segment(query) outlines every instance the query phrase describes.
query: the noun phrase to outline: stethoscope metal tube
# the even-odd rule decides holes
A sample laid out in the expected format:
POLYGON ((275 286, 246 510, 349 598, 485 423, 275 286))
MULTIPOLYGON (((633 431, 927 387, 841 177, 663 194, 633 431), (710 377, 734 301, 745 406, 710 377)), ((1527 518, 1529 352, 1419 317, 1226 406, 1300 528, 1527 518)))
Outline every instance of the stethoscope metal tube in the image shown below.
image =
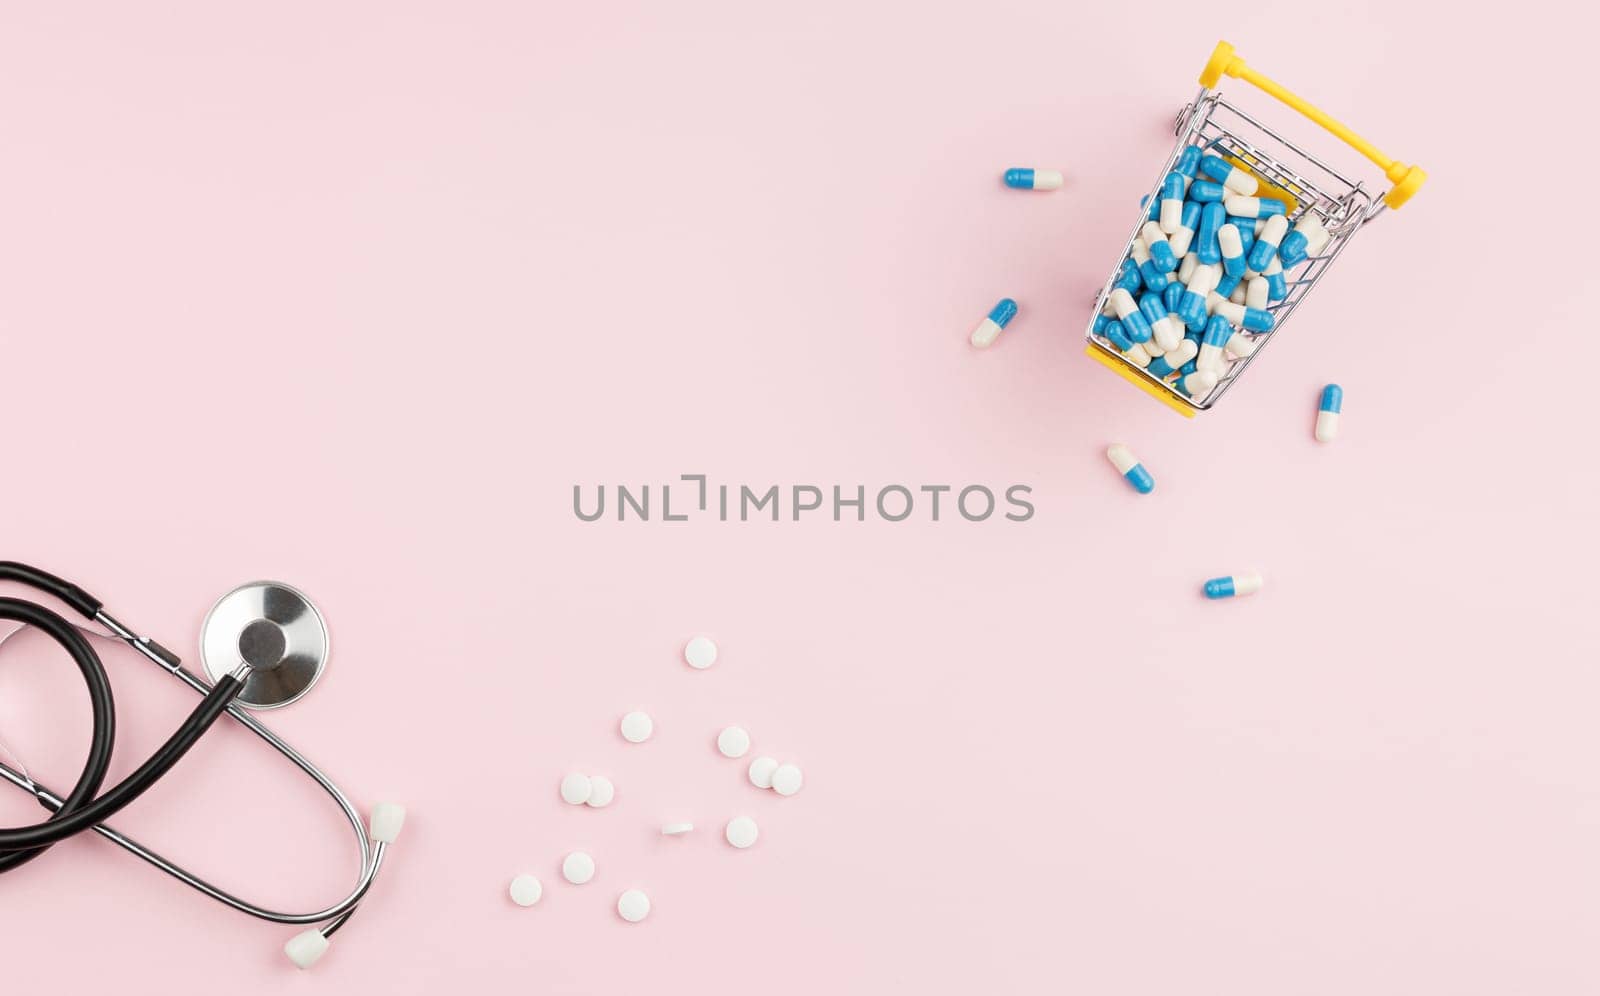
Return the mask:
MULTIPOLYGON (((302 968, 308 967, 326 948, 326 939, 347 922, 372 885, 382 865, 386 850, 403 821, 403 808, 385 803, 375 811, 372 832, 352 802, 319 768, 233 701, 225 709, 232 717, 283 755, 314 781, 338 804, 356 836, 361 867, 356 885, 344 899, 324 909, 305 913, 287 913, 259 907, 214 885, 103 822, 90 829, 190 887, 231 908, 262 920, 290 925, 323 925, 296 937, 286 947, 287 954, 302 968)), ((55 589, 45 588, 90 616, 110 632, 110 636, 82 627, 74 627, 88 636, 120 640, 205 698, 214 688, 182 665, 181 658, 154 641, 139 635, 103 610, 90 596, 73 586, 66 587, 72 598, 55 589)), ((63 799, 22 772, 0 762, 0 777, 33 794, 46 809, 54 811, 62 807, 63 799)))

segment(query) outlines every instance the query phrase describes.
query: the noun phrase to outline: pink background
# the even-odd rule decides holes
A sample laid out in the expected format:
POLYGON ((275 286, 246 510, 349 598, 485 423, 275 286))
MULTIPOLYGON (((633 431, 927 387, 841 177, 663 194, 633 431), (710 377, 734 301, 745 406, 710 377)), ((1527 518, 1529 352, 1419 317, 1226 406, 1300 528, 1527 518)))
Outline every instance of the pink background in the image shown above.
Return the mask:
MULTIPOLYGON (((369 903, 314 972, 298 977, 278 951, 291 931, 226 912, 87 836, 0 880, 1 989, 36 993, 67 972, 77 992, 171 983, 174 990, 377 992, 1017 992, 1285 994, 1594 992, 1600 873, 1595 595, 1594 254, 1589 223, 1566 226, 1593 169, 1589 44, 1533 3, 1506 21, 1443 4, 1293 6, 1239 20, 1155 0, 1140 4, 274 4, 8 5, 0 17, 0 339, 7 419, 3 553, 76 578, 126 619, 187 652, 210 600, 240 581, 275 576, 312 592, 331 622, 336 660, 312 697, 268 719, 368 804, 402 799, 411 821, 369 903), (1434 178, 1411 205, 1365 232, 1262 363, 1213 415, 1185 424, 1080 356, 1086 306, 1171 138, 1169 121, 1218 36, 1434 178), (728 483, 1032 485, 1032 522, 581 524, 570 511, 572 484, 662 484, 690 472, 728 483), (731 721, 808 773, 797 798, 757 793, 710 742, 731 721), (610 774, 619 797, 605 812, 563 807, 555 786, 568 769, 610 774), (1348 391, 1343 438, 1326 448, 1309 440, 1317 389, 1331 379, 1348 391), (1204 603, 1201 579, 1255 566, 1269 581, 1253 600, 1204 603), (1136 498, 1100 456, 1116 440, 1132 444, 1160 482, 1136 498), (964 336, 1002 294, 1023 310, 994 350, 973 352, 964 336), (1047 196, 1004 191, 997 176, 1013 164, 1065 169, 1068 188, 1047 196), (680 644, 704 630, 724 649, 714 671, 685 669, 680 644), (598 857, 594 884, 566 886, 557 864, 575 846, 598 857), (719 828, 741 811, 761 821, 759 846, 732 852, 719 828), (651 893, 654 915, 630 928, 611 909, 630 885, 651 893), (657 738, 635 748, 614 731, 632 707, 655 714, 657 738), (511 907, 505 883, 526 869, 546 882, 538 908, 511 907), (701 825, 689 839, 662 841, 655 825, 682 817, 701 825)), ((241 730, 224 728, 116 824, 255 897, 305 907, 343 894, 352 854, 332 808, 241 730)), ((32 633, 0 653, 0 734, 51 784, 71 782, 88 738, 81 681, 32 633)), ((122 729, 114 776, 131 771, 195 700, 128 652, 110 653, 122 729)), ((38 810, 7 790, 0 823, 32 822, 38 810)), ((1278 122, 1288 114, 1235 84, 1228 91, 1278 122)))

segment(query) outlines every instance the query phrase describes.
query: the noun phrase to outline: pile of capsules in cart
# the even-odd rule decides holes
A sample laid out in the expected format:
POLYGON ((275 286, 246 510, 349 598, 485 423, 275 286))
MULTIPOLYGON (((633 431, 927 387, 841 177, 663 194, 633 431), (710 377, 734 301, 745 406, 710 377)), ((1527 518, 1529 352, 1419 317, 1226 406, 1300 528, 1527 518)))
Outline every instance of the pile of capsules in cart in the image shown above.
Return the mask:
POLYGON ((1284 201, 1262 195, 1257 178, 1206 146, 1186 145, 1165 180, 1113 282, 1113 289, 1092 330, 1134 364, 1199 403, 1224 380, 1235 362, 1251 355, 1259 339, 1273 330, 1277 305, 1288 297, 1288 273, 1325 249, 1331 237, 1316 214, 1309 211, 1290 229, 1284 201))

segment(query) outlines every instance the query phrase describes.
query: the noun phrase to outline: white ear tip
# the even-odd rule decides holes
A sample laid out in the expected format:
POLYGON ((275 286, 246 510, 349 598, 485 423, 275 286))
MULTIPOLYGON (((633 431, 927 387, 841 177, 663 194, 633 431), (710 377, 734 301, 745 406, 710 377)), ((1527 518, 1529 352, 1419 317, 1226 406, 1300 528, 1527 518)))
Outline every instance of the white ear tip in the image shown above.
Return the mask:
POLYGON ((379 803, 373 807, 370 817, 370 835, 372 840, 392 844, 398 837, 405 822, 406 808, 398 803, 379 803))
POLYGON ((313 928, 296 935, 287 942, 284 947, 285 954, 300 970, 310 969, 326 952, 330 943, 320 930, 313 928))

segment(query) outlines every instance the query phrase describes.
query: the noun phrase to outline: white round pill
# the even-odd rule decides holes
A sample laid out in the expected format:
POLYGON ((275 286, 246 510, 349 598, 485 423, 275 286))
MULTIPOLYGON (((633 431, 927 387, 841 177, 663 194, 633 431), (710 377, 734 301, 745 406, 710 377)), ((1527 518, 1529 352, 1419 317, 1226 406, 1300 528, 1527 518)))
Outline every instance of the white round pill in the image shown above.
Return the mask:
POLYGON ((607 777, 595 775, 590 777, 591 793, 585 804, 594 808, 601 808, 610 804, 615 796, 615 789, 613 784, 607 777))
POLYGON ((648 714, 641 711, 636 711, 626 714, 622 719, 620 725, 621 735, 628 741, 632 743, 640 743, 650 738, 653 732, 653 720, 648 714))
POLYGON ((762 756, 751 762, 748 771, 748 777, 752 784, 759 788, 768 789, 772 788, 772 780, 774 773, 779 766, 779 762, 774 758, 762 756))
POLYGON ((697 636, 689 641, 685 648, 684 654, 686 662, 692 667, 698 669, 707 669, 715 663, 718 651, 716 644, 710 638, 703 636, 697 636))
POLYGON ((525 873, 517 876, 511 881, 509 891, 511 899, 519 906, 527 907, 538 903, 542 895, 542 885, 538 878, 531 874, 525 873))
POLYGON ((562 871, 563 877, 572 884, 585 884, 593 878, 596 868, 594 860, 589 854, 581 851, 575 851, 568 854, 562 862, 562 871))
POLYGON ((560 784, 560 793, 563 799, 569 804, 580 805, 588 801, 593 791, 592 780, 586 775, 574 773, 566 775, 560 784))
POLYGON ((771 777, 771 788, 782 796, 791 796, 800 790, 803 785, 803 773, 798 766, 786 763, 779 766, 773 773, 771 777))
POLYGON ((758 840, 759 830, 755 821, 747 816, 740 816, 729 821, 725 828, 725 836, 729 844, 736 848, 742 849, 750 847, 758 840))
POLYGON ((725 756, 731 758, 740 758, 746 754, 750 746, 750 738, 748 732, 742 728, 735 726, 731 726, 721 731, 717 739, 718 750, 725 756))
POLYGON ((651 906, 649 898, 643 891, 636 889, 630 889, 620 895, 617 904, 618 915, 627 922, 634 923, 641 921, 648 916, 651 906))
POLYGON ((694 826, 691 822, 677 822, 664 824, 661 828, 662 835, 680 835, 685 834, 693 830, 694 826))

